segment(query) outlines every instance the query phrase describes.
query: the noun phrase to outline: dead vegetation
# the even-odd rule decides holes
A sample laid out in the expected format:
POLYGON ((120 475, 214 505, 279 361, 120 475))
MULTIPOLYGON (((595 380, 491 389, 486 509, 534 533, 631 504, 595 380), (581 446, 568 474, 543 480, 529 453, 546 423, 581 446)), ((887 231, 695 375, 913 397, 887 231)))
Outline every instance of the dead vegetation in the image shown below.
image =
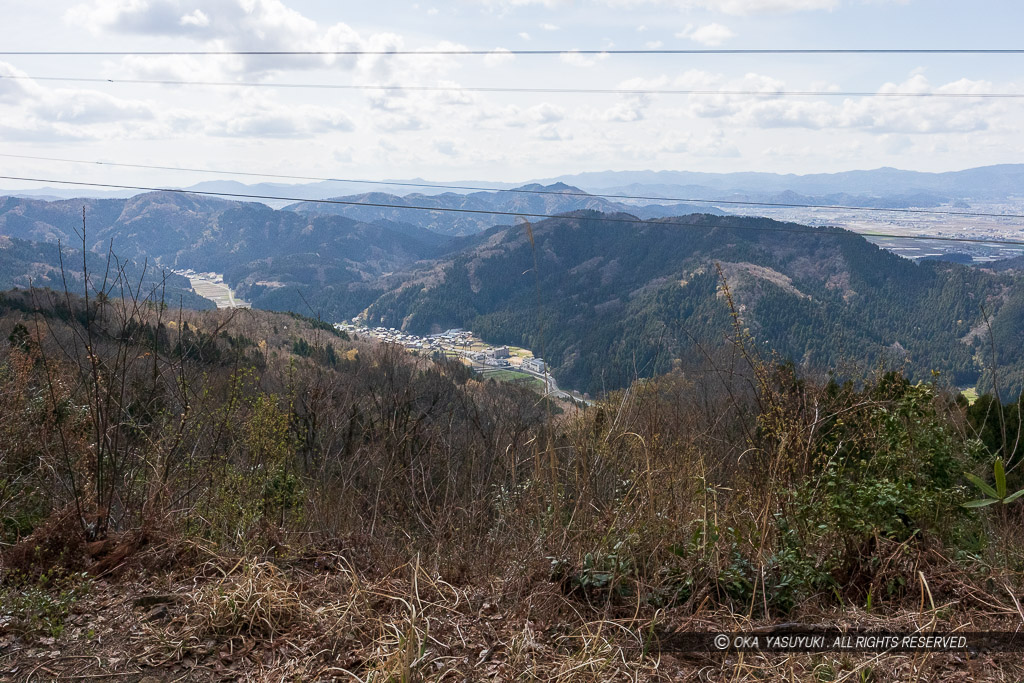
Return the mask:
MULTIPOLYGON (((650 610, 647 606, 596 612, 565 595, 551 582, 538 583, 516 599, 503 595, 501 585, 454 586, 413 563, 396 568, 390 575, 359 579, 344 569, 344 556, 337 555, 333 570, 275 567, 250 560, 230 566, 215 558, 191 570, 213 574, 191 578, 181 575, 164 587, 126 579, 96 587, 80 601, 65 636, 24 641, 4 654, 5 669, 14 680, 111 676, 175 680, 358 680, 370 681, 471 680, 605 681, 734 680, 1012 680, 1021 673, 1019 654, 972 655, 958 653, 906 654, 808 654, 746 655, 660 651, 649 643, 653 625, 661 629, 747 631, 772 627, 771 623, 719 608, 650 610)), ((908 631, 1008 629, 1021 622, 1008 596, 998 606, 989 595, 986 608, 946 603, 872 614, 853 607, 802 611, 798 623, 908 631)))
MULTIPOLYGON (((741 325, 725 350, 707 350, 706 362, 639 383, 586 410, 556 412, 529 390, 472 379, 464 368, 349 339, 312 320, 258 312, 175 312, 143 296, 74 298, 23 292, 0 300, 0 402, 0 510, 1 516, 0 671, 13 680, 350 680, 355 681, 1014 680, 1024 676, 1019 654, 728 654, 673 651, 658 644, 674 632, 746 630, 788 624, 915 631, 1016 630, 1023 626, 1021 504, 964 509, 970 493, 964 473, 991 474, 993 453, 973 430, 964 404, 935 385, 912 385, 897 373, 880 373, 857 384, 804 377, 795 368, 759 359, 741 325), (88 591, 58 589, 55 576, 76 577, 88 591)), ((1011 485, 1020 479, 1012 449, 1006 463, 1011 485)))

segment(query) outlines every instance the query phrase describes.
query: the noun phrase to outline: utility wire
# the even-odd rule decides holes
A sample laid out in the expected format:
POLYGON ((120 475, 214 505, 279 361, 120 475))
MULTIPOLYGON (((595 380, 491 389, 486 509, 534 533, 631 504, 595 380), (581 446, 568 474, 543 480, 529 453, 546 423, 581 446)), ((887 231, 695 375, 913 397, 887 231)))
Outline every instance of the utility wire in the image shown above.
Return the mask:
MULTIPOLYGON (((117 189, 221 197, 300 202, 334 205, 357 206, 451 213, 489 215, 516 218, 566 218, 566 214, 556 214, 442 207, 391 204, 378 202, 361 202, 333 199, 306 199, 282 196, 210 191, 199 191, 171 188, 37 178, 29 177, 0 175, 0 179, 29 182, 48 183, 109 189, 117 189)), ((705 226, 657 219, 645 220, 633 217, 617 218, 604 216, 586 218, 598 222, 638 224, 694 228, 699 227, 713 227, 760 232, 784 232, 816 235, 869 237, 913 240, 1024 246, 1024 241, 920 235, 903 235, 873 232, 858 233, 845 230, 830 230, 818 228, 766 228, 718 223, 710 226, 705 226)))
MULTIPOLYGON (((640 195, 634 195, 527 189, 522 188, 506 189, 479 186, 340 178, 207 169, 96 161, 27 155, 0 153, 0 158, 11 158, 128 168, 206 173, 224 175, 372 185, 491 192, 503 192, 532 195, 542 195, 673 202, 697 204, 740 206, 771 208, 803 208, 950 216, 1024 219, 1024 214, 1012 214, 989 212, 974 212, 905 208, 864 207, 836 205, 704 199, 640 195)), ((311 199, 295 201, 316 201, 311 199)))
POLYGON ((284 83, 278 82, 212 81, 82 77, 12 75, 0 75, 0 79, 17 80, 148 85, 232 87, 369 91, 448 92, 558 94, 664 95, 701 96, 820 97, 941 98, 1024 99, 1024 93, 907 92, 835 91, 769 91, 746 89, 726 90, 690 89, 563 88, 471 86, 439 86, 367 84, 284 83))
POLYGON ((421 56, 444 56, 533 55, 537 56, 552 55, 760 55, 772 54, 785 55, 866 54, 945 55, 1001 55, 1024 54, 1024 49, 926 48, 893 49, 887 48, 849 48, 793 49, 784 48, 740 49, 715 48, 707 49, 499 49, 484 50, 472 49, 368 50, 148 50, 90 51, 46 51, 40 50, 0 51, 0 56, 421 56))

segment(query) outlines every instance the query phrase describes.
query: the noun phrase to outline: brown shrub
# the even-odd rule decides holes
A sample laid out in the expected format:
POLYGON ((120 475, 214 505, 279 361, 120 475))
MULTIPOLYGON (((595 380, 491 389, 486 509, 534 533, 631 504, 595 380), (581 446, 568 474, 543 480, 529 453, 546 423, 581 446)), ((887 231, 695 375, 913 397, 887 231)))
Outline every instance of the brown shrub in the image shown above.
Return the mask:
POLYGON ((72 506, 51 515, 43 524, 39 526, 28 536, 10 548, 0 557, 4 580, 24 579, 35 580, 45 573, 53 573, 64 574, 82 570, 86 565, 87 559, 82 531, 76 512, 72 506))

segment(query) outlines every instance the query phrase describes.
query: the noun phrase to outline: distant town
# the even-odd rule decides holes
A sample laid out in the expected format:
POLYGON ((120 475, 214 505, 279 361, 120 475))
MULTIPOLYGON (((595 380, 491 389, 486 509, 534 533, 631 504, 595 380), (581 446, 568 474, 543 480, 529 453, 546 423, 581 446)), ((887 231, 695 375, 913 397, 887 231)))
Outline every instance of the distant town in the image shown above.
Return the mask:
MULTIPOLYGON (((383 343, 399 345, 410 352, 430 355, 439 354, 458 359, 473 369, 479 377, 499 381, 520 382, 543 394, 560 399, 591 403, 589 396, 559 388, 555 379, 549 375, 545 361, 534 356, 530 350, 516 347, 488 345, 467 330, 455 328, 436 334, 422 336, 406 333, 395 328, 368 327, 358 317, 350 321, 335 323, 334 327, 349 334, 373 338, 383 343)), ((235 297, 233 290, 225 283, 221 274, 213 272, 198 272, 191 269, 171 271, 189 279, 195 293, 212 301, 220 308, 250 308, 249 303, 235 297)))
POLYGON ((459 359, 484 379, 521 382, 542 393, 562 399, 590 403, 589 398, 576 392, 562 390, 547 372, 547 367, 543 359, 535 357, 528 349, 506 346, 493 346, 485 343, 466 330, 455 328, 436 334, 422 336, 406 333, 395 328, 365 326, 358 318, 350 322, 334 323, 335 328, 348 334, 374 338, 382 343, 398 345, 413 353, 436 354, 459 359))

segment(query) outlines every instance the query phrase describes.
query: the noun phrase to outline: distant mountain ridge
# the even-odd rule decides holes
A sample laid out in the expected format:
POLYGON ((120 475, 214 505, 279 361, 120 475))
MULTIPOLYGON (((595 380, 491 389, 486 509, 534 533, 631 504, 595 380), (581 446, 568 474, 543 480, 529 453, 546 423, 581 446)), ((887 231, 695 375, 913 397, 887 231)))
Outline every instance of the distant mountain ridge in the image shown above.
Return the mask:
POLYGON ((840 194, 885 196, 900 194, 932 193, 957 197, 986 199, 1024 195, 1024 164, 1002 164, 940 173, 908 171, 887 167, 877 169, 800 175, 755 172, 715 173, 684 171, 616 171, 594 172, 557 176, 540 182, 565 182, 596 192, 640 185, 665 189, 685 189, 692 193, 701 191, 756 193, 789 191, 810 195, 840 194))
MULTIPOLYGON (((765 172, 712 173, 695 171, 609 171, 568 174, 516 183, 479 180, 431 181, 420 178, 402 180, 386 179, 379 183, 344 179, 297 183, 271 181, 248 184, 235 180, 210 180, 177 189, 285 197, 298 200, 321 199, 365 194, 367 190, 400 196, 412 193, 428 196, 449 193, 466 195, 479 190, 432 187, 444 185, 487 189, 492 191, 513 189, 518 186, 564 184, 592 193, 607 194, 657 195, 685 199, 723 199, 731 195, 763 195, 790 192, 808 196, 844 194, 855 196, 883 198, 900 195, 934 195, 956 199, 989 200, 1024 196, 1024 164, 1002 164, 945 172, 910 171, 887 167, 869 170, 853 170, 834 173, 784 174, 765 172)), ((0 195, 43 196, 50 198, 121 198, 137 195, 140 191, 58 187, 1 191, 0 195)), ((279 209, 289 201, 260 200, 279 209)))
POLYGON ((578 188, 561 182, 548 185, 531 184, 509 190, 473 192, 465 195, 450 192, 434 195, 415 193, 403 197, 379 192, 332 198, 333 201, 352 202, 356 204, 330 204, 307 202, 286 206, 286 210, 301 212, 340 215, 363 221, 385 220, 400 221, 443 234, 456 235, 471 235, 484 230, 507 217, 485 213, 555 215, 581 210, 593 210, 605 213, 627 212, 642 219, 701 213, 721 215, 722 211, 711 206, 679 204, 665 205, 630 205, 591 195, 578 188), (437 211, 419 211, 394 207, 426 207, 437 211), (357 204, 383 204, 388 206, 361 206, 357 204))

